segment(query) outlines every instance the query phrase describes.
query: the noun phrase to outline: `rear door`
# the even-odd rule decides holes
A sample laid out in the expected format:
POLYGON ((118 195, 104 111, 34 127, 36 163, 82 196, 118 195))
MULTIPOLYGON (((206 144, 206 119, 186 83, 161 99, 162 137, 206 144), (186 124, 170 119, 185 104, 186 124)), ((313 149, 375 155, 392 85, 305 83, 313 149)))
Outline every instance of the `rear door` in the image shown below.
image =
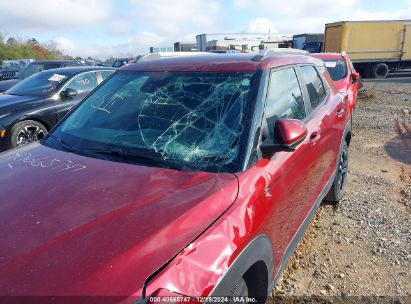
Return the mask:
POLYGON ((402 51, 401 56, 401 60, 411 60, 411 24, 404 24, 403 36, 402 51))
POLYGON ((348 111, 348 106, 346 100, 340 95, 335 95, 328 85, 326 80, 319 75, 326 70, 322 67, 319 74, 318 68, 311 65, 301 65, 299 69, 302 78, 305 84, 304 90, 308 100, 309 100, 310 112, 309 116, 306 121, 309 137, 310 144, 312 148, 308 152, 316 155, 317 159, 317 166, 315 170, 315 177, 312 181, 312 186, 315 190, 314 193, 318 196, 332 176, 336 166, 336 162, 348 111))
POLYGON ((343 32, 343 28, 342 24, 327 24, 325 29, 324 44, 324 52, 331 53, 329 52, 334 52, 339 53, 343 50, 341 48, 342 44, 343 32))

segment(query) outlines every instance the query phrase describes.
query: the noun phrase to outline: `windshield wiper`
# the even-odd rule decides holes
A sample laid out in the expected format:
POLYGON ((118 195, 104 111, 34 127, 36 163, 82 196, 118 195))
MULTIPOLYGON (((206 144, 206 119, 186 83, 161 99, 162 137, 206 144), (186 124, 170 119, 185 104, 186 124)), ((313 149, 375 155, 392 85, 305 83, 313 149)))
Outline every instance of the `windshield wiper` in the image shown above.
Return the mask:
POLYGON ((124 160, 137 161, 137 162, 142 161, 145 163, 151 163, 155 165, 160 165, 164 167, 176 170, 182 170, 183 166, 177 164, 169 161, 159 156, 152 155, 150 154, 146 154, 142 152, 132 153, 128 152, 116 147, 105 149, 81 149, 80 152, 84 152, 88 153, 108 155, 120 158, 124 160))
POLYGON ((52 134, 47 134, 50 135, 48 136, 52 138, 58 143, 66 150, 70 152, 78 152, 78 150, 65 142, 61 138, 56 136, 52 134))

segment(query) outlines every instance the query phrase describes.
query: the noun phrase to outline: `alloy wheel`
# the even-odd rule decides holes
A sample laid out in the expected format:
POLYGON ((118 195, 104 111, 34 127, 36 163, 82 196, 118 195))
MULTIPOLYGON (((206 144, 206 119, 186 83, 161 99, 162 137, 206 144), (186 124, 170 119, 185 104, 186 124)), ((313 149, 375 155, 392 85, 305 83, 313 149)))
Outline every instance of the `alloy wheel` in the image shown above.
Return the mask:
POLYGON ((18 132, 17 137, 17 146, 21 146, 29 143, 35 141, 39 140, 45 137, 46 133, 43 129, 38 126, 34 125, 26 125, 18 132))

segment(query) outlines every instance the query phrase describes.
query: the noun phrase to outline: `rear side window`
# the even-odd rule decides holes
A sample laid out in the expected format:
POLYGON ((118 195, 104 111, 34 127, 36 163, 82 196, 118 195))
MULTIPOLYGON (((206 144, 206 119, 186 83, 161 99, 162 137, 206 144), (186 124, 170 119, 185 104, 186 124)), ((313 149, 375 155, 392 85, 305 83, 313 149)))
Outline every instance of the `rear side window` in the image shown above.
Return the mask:
POLYGON ((344 59, 342 58, 340 59, 324 59, 327 69, 333 81, 337 81, 343 79, 347 76, 347 67, 344 59))
POLYGON ((325 95, 325 90, 323 84, 319 75, 315 68, 312 66, 302 66, 301 69, 302 75, 308 92, 311 105, 312 109, 317 108, 319 104, 321 104, 324 99, 325 95))
POLYGON ((97 80, 95 72, 87 72, 89 73, 84 73, 77 76, 70 81, 70 82, 67 86, 67 88, 75 89, 79 94, 89 92, 94 89, 97 85, 97 80))
POLYGON ((273 129, 275 121, 280 118, 289 118, 303 120, 306 116, 306 115, 302 94, 294 68, 288 68, 282 70, 272 71, 270 78, 270 85, 267 102, 266 111, 266 120, 268 129, 271 137, 273 137, 273 129))

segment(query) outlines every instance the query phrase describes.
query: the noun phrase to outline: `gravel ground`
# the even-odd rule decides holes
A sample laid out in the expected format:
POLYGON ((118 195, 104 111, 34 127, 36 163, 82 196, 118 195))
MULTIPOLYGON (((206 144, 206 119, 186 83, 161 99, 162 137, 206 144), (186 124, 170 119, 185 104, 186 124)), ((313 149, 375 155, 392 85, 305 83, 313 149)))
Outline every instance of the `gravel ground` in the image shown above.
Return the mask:
POLYGON ((324 203, 306 232, 276 287, 269 301, 273 303, 411 303, 411 86, 366 83, 362 94, 362 98, 358 100, 354 116, 353 136, 350 146, 349 175, 344 199, 336 206, 324 203))

